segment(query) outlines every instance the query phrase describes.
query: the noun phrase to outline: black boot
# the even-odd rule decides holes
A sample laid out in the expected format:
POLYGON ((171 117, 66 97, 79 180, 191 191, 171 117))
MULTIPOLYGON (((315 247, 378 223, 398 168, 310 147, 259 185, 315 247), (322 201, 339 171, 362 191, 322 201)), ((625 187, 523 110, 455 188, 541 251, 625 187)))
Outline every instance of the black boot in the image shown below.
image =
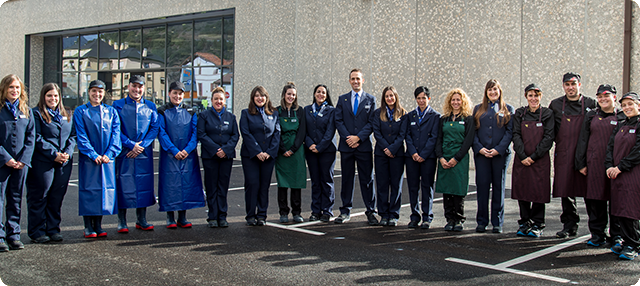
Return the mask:
POLYGON ((178 226, 182 227, 183 228, 188 228, 192 227, 192 223, 186 220, 186 210, 180 210, 182 211, 178 211, 178 223, 177 221, 178 226))
POLYGON ((85 238, 95 238, 97 237, 97 233, 95 232, 93 227, 92 224, 92 217, 90 216, 83 216, 85 230, 84 228, 84 234, 85 238))
POLYGON ((167 214, 167 228, 170 229, 176 229, 177 227, 176 221, 175 220, 175 216, 173 211, 168 211, 167 214))
POLYGON ((137 229, 146 230, 153 230, 154 226, 150 224, 147 223, 146 218, 146 208, 137 208, 136 211, 137 219, 136 223, 136 227, 137 229))
POLYGON ((127 209, 119 209, 118 212, 118 217, 119 223, 117 228, 117 232, 120 233, 127 233, 130 231, 129 230, 127 226, 126 217, 127 209))
POLYGON ((99 237, 105 237, 107 236, 107 232, 102 229, 101 225, 103 216, 93 216, 92 218, 93 220, 93 224, 94 230, 96 233, 98 238, 99 237))

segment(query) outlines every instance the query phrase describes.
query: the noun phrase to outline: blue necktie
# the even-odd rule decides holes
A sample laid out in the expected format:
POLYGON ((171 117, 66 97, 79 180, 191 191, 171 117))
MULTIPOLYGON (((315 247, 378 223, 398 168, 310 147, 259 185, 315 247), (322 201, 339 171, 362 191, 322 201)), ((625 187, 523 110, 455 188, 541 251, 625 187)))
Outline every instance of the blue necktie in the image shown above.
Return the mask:
POLYGON ((355 95, 354 106, 354 111, 353 109, 354 116, 357 112, 359 100, 358 102, 358 93, 356 93, 355 95))

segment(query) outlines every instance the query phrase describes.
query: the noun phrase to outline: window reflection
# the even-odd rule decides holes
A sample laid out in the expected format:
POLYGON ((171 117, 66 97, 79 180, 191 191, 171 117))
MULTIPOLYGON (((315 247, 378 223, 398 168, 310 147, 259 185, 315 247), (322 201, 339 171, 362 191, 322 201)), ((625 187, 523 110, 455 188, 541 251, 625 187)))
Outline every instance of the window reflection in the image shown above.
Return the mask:
POLYGON ((167 66, 172 67, 182 67, 190 62, 191 47, 192 43, 193 32, 192 21, 187 23, 173 24, 168 26, 167 35, 168 42, 167 44, 170 49, 167 49, 167 66))
POLYGON ((118 56, 118 52, 117 50, 119 46, 118 34, 117 30, 112 32, 104 32, 99 35, 100 43, 99 50, 100 48, 99 63, 98 70, 108 70, 117 69, 118 56))
POLYGON ((166 32, 164 24, 163 26, 147 28, 143 28, 143 33, 142 64, 142 68, 148 69, 151 68, 159 68, 164 67, 165 51, 165 36, 166 32))
POLYGON ((133 29, 131 30, 124 30, 120 32, 119 56, 120 60, 119 65, 119 69, 139 69, 141 66, 141 33, 140 29, 133 29))

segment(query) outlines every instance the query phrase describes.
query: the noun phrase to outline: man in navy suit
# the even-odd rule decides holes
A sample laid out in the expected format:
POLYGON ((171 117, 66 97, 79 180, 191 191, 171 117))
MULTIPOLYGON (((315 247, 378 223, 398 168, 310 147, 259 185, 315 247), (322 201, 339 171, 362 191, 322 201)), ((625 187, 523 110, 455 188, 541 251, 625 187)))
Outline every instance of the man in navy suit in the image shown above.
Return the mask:
POLYGON ((350 73, 349 82, 353 90, 340 96, 336 105, 335 118, 336 127, 340 136, 340 140, 338 149, 341 154, 342 182, 341 197, 343 205, 340 209, 341 215, 335 219, 335 223, 343 223, 350 220, 350 213, 353 203, 355 176, 355 166, 357 162, 361 192, 366 209, 366 213, 369 225, 377 225, 375 188, 374 190, 372 143, 371 139, 372 127, 370 121, 375 109, 375 97, 363 91, 361 86, 364 82, 363 75, 360 69, 353 69, 350 73))

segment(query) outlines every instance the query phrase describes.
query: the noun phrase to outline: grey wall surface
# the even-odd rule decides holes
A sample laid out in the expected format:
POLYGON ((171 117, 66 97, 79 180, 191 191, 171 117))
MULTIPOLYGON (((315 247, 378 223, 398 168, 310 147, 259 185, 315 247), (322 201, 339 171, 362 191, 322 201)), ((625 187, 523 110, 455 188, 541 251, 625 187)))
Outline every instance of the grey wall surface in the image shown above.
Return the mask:
MULTIPOLYGON (((313 87, 320 83, 328 84, 333 98, 350 90, 347 71, 356 67, 363 69, 365 80, 364 89, 379 99, 384 86, 393 85, 398 89, 405 107, 414 109, 413 90, 417 85, 427 85, 434 95, 432 106, 441 111, 442 96, 451 88, 459 87, 468 92, 474 103, 479 103, 487 80, 494 78, 501 81, 507 102, 517 107, 526 104, 522 94, 523 87, 532 82, 539 84, 544 92, 543 104, 562 94, 561 77, 567 70, 583 74, 583 94, 594 96, 598 84, 609 83, 622 88, 624 4, 623 0, 573 1, 507 0, 478 1, 468 0, 399 0, 377 1, 368 0, 294 1, 279 0, 177 1, 163 0, 138 2, 133 6, 131 1, 15 0, 4 3, 0 8, 0 74, 24 74, 24 35, 230 8, 235 8, 235 87, 234 110, 239 111, 247 105, 249 92, 255 85, 265 85, 277 106, 282 86, 289 81, 297 83, 301 104, 310 104, 313 87)), ((32 89, 38 90, 42 82, 42 56, 32 49, 32 89)), ((640 77, 637 65, 632 65, 632 88, 639 88, 640 77)), ((637 32, 634 36, 634 63, 638 60, 640 38, 637 32)), ((634 27, 638 27, 638 7, 634 4, 634 27)), ((42 40, 35 39, 33 47, 42 49, 42 40)))

